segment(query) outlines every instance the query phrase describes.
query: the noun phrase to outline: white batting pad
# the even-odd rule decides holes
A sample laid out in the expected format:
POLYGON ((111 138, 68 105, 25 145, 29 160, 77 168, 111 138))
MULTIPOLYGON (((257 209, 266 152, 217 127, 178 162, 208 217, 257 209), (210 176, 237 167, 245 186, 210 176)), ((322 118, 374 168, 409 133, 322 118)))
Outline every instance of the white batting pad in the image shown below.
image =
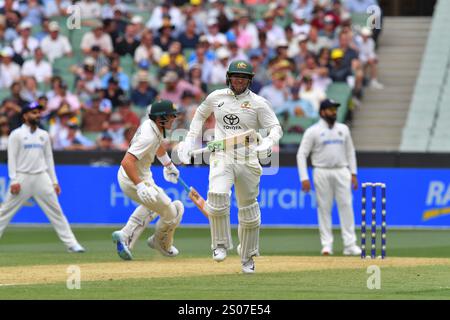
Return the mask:
POLYGON ((166 250, 169 251, 173 243, 173 237, 176 229, 179 225, 181 221, 184 211, 184 207, 181 201, 176 200, 169 205, 167 210, 172 211, 171 216, 175 217, 170 221, 160 218, 156 224, 155 235, 155 240, 158 241, 159 245, 166 250))
POLYGON ((252 205, 240 208, 239 207, 238 215, 239 223, 238 230, 238 234, 240 242, 240 254, 242 262, 248 261, 252 256, 259 255, 259 231, 261 222, 260 215, 260 211, 259 204, 256 202, 252 204, 252 205))
POLYGON ((208 196, 206 204, 206 207, 209 214, 210 225, 212 245, 212 249, 216 248, 220 245, 225 247, 227 249, 232 249, 233 247, 231 235, 230 218, 230 197, 228 193, 220 193, 208 192, 208 196))
POLYGON ((129 239, 129 243, 128 245, 131 251, 135 244, 141 235, 147 227, 149 223, 156 219, 158 217, 157 213, 150 210, 141 205, 135 209, 127 224, 131 224, 131 233, 129 239), (145 218, 142 220, 143 216, 145 218), (146 218, 145 214, 147 214, 146 218))
POLYGON ((130 217, 126 225, 122 230, 129 240, 128 245, 131 250, 134 245, 139 238, 142 233, 150 222, 154 220, 157 216, 157 214, 143 206, 144 205, 139 205, 134 211, 130 217))

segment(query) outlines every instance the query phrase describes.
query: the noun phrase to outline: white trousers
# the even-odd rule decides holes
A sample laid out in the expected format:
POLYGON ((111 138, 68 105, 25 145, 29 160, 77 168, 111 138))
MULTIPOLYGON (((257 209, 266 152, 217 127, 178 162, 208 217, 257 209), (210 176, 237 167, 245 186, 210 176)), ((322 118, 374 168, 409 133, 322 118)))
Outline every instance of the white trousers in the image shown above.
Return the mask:
POLYGON ((260 178, 262 173, 262 169, 259 163, 253 164, 238 162, 232 162, 226 155, 220 154, 212 154, 210 160, 209 185, 208 192, 219 193, 226 193, 230 194, 233 184, 235 188, 235 193, 239 208, 248 206, 255 202, 259 194, 259 190, 260 178))
POLYGON ((163 189, 156 185, 156 184, 152 178, 147 178, 145 181, 152 185, 158 192, 157 201, 150 205, 144 205, 137 194, 137 188, 131 180, 127 177, 122 174, 121 170, 119 170, 118 175, 118 181, 121 188, 124 193, 130 198, 134 201, 147 208, 148 210, 153 211, 159 214, 163 213, 167 206, 171 205, 171 200, 164 191, 163 189))
POLYGON ((21 187, 19 194, 15 195, 11 194, 9 187, 5 201, 1 204, 0 211, 0 238, 10 221, 21 207, 29 198, 33 197, 49 219, 61 241, 69 248, 78 243, 62 210, 57 198, 57 196, 50 178, 46 172, 36 174, 17 173, 17 179, 21 187))
POLYGON ((329 169, 319 168, 315 168, 313 172, 314 183, 318 207, 318 217, 320 236, 322 247, 328 247, 332 248, 333 244, 332 221, 332 215, 331 215, 334 199, 336 199, 340 221, 343 243, 345 247, 351 246, 356 244, 356 239, 354 217, 354 213, 352 203, 351 180, 351 173, 348 168, 329 169))
POLYGON ((142 203, 137 194, 137 189, 133 182, 119 170, 118 175, 118 181, 121 188, 126 195, 134 201, 140 204, 135 210, 128 220, 126 225, 120 230, 126 235, 130 241, 129 247, 132 248, 142 233, 147 227, 148 223, 155 219, 159 215, 161 221, 167 224, 172 223, 177 214, 176 208, 173 205, 172 201, 169 196, 165 193, 163 189, 156 185, 154 181, 150 176, 145 181, 153 186, 158 192, 157 198, 156 202, 148 205, 142 203))

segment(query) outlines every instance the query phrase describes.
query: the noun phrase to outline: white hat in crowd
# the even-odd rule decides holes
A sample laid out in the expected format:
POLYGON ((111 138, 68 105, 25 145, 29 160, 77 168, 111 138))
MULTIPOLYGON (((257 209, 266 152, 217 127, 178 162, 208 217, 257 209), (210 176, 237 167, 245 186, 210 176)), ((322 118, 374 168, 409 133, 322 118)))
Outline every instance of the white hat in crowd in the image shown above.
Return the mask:
POLYGON ((60 29, 58 22, 54 21, 51 21, 48 26, 49 30, 49 31, 53 32, 54 31, 59 31, 60 29))
POLYGON ((372 35, 372 31, 366 26, 362 28, 361 31, 361 35, 364 36, 370 37, 372 35))
POLYGON ((30 29, 32 28, 32 24, 28 21, 22 21, 19 25, 19 29, 21 30, 26 29, 30 29))
POLYGON ((288 47, 289 45, 286 39, 284 38, 279 39, 276 43, 276 47, 288 47))
POLYGON ((229 50, 224 47, 221 47, 217 49, 216 54, 218 59, 220 60, 231 57, 230 56, 230 54, 229 50))
POLYGON ((131 22, 133 24, 139 24, 143 23, 143 18, 140 16, 136 15, 132 17, 131 22))
POLYGON ((10 47, 5 47, 5 49, 4 47, 2 51, 1 49, 0 55, 4 57, 13 57, 14 55, 14 50, 10 47))

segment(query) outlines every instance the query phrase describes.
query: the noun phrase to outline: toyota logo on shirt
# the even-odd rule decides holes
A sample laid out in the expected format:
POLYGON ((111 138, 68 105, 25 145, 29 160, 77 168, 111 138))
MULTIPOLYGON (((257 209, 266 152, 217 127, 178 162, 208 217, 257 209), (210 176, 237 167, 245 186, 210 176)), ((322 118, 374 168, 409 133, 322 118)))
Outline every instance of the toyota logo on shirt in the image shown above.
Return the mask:
POLYGON ((240 119, 234 114, 228 114, 223 117, 223 119, 224 123, 228 125, 235 125, 239 124, 240 119))
POLYGON ((240 121, 239 117, 237 115, 233 114, 226 114, 223 118, 223 122, 225 123, 224 128, 225 129, 231 129, 235 130, 238 129, 242 129, 240 125, 238 125, 240 121))

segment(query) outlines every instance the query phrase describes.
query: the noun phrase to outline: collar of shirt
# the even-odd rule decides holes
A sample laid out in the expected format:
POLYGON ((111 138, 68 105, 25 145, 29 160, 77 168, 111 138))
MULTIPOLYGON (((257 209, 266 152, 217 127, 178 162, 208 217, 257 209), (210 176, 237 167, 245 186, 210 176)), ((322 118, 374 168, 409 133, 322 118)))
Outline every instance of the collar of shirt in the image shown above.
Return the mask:
POLYGON ((24 123, 24 125, 23 123, 21 127, 23 131, 24 129, 26 133, 28 133, 32 134, 37 132, 38 130, 38 126, 34 132, 31 131, 31 127, 24 123))
POLYGON ((151 127, 157 136, 160 141, 163 139, 162 133, 160 131, 157 125, 154 121, 150 119, 150 123, 151 127))
POLYGON ((324 128, 331 130, 335 128, 336 124, 336 122, 333 126, 333 127, 330 128, 327 122, 322 118, 320 118, 320 120, 318 122, 319 125, 324 128))
POLYGON ((244 92, 238 95, 234 94, 234 92, 230 89, 229 88, 229 93, 233 95, 236 99, 240 99, 250 94, 250 90, 247 88, 244 92))

